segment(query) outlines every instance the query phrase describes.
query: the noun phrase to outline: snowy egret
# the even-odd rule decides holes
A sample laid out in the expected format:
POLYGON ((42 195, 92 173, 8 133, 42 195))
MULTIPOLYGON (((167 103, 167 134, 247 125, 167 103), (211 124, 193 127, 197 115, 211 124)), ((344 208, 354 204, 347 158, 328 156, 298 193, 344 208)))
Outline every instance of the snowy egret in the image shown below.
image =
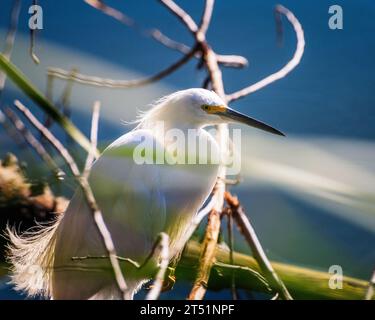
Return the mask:
MULTIPOLYGON (((199 152, 193 152, 193 161, 172 164, 157 160, 153 152, 150 159, 141 165, 134 155, 143 156, 139 146, 147 141, 144 153, 148 152, 147 148, 163 150, 163 155, 168 154, 169 147, 175 143, 175 139, 167 132, 176 129, 185 136, 192 129, 196 130, 196 138, 205 138, 205 148, 211 150, 210 155, 220 154, 220 149, 214 138, 203 128, 210 125, 232 122, 243 123, 276 134, 283 135, 278 130, 229 108, 216 93, 203 89, 190 89, 176 92, 161 99, 148 112, 143 115, 135 129, 124 135, 111 144, 93 165, 90 177, 91 185, 115 244, 118 255, 131 259, 139 264, 143 263, 148 256, 159 233, 163 231, 169 235, 170 243, 170 259, 177 259, 188 239, 188 229, 196 213, 208 198, 215 184, 219 164, 199 152), (159 122, 164 123, 162 132, 158 126, 159 122)), ((94 224, 91 213, 79 189, 73 197, 66 212, 55 224, 27 237, 10 234, 13 245, 10 256, 14 267, 13 281, 18 289, 25 290, 29 295, 43 294, 54 299, 113 299, 122 297, 113 279, 109 260, 91 258, 107 254, 94 224)), ((127 296, 130 300, 143 283, 151 278, 158 265, 158 257, 154 256, 151 262, 151 268, 139 270, 132 263, 120 262, 129 288, 127 296)))

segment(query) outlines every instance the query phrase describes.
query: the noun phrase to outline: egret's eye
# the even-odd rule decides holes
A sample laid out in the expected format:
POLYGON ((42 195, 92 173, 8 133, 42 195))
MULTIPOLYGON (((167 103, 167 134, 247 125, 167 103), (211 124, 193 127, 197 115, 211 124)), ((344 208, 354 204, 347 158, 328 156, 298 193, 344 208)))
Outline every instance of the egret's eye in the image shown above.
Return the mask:
POLYGON ((218 114, 222 113, 226 111, 226 106, 220 105, 202 105, 201 108, 206 112, 210 114, 218 114))

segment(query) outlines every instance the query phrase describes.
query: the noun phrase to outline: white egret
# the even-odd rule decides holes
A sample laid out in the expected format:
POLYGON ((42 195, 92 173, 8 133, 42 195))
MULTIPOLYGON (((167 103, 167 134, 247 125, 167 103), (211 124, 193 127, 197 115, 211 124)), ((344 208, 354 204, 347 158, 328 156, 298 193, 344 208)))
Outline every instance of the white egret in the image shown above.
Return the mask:
MULTIPOLYGON (((142 264, 148 256, 159 233, 165 231, 170 237, 170 259, 177 259, 187 240, 189 227, 198 210, 209 196, 215 183, 219 164, 211 160, 221 152, 214 138, 203 128, 210 125, 232 122, 243 123, 272 133, 283 135, 279 131, 263 123, 230 109, 216 93, 203 89, 190 89, 176 92, 161 99, 140 120, 136 128, 118 139, 108 147, 94 164, 91 171, 90 182, 99 206, 102 210, 105 222, 111 233, 118 255, 142 264), (182 135, 188 136, 189 130, 196 129, 196 139, 206 140, 205 148, 211 150, 210 156, 189 150, 189 154, 183 154, 182 159, 189 155, 189 163, 165 163, 166 154, 173 151, 174 138, 167 133, 172 129, 178 129, 182 135), (142 143, 145 147, 145 155, 151 150, 151 159, 142 164, 134 155, 143 156, 139 151, 142 143), (153 150, 163 150, 161 160, 153 150), (160 121, 163 125, 163 131, 159 128, 160 121)), ((12 279, 18 289, 26 291, 30 295, 43 294, 54 299, 113 299, 122 297, 114 281, 108 259, 72 259, 72 257, 102 256, 106 254, 101 238, 94 224, 91 213, 79 189, 73 197, 65 214, 52 226, 44 229, 28 237, 22 237, 10 233, 13 248, 10 254, 14 272, 12 279)), ((121 262, 128 288, 128 296, 130 300, 143 283, 151 278, 158 266, 158 256, 151 258, 151 268, 139 270, 130 263, 121 262)))

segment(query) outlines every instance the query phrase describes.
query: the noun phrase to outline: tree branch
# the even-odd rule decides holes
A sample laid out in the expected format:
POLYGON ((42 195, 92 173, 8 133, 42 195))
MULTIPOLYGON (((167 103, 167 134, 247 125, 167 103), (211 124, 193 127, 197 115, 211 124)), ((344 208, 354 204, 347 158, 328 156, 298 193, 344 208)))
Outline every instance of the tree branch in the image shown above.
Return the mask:
POLYGON ((279 294, 282 299, 287 300, 292 300, 292 297, 288 291, 286 287, 273 268, 266 255, 255 232, 255 231, 246 215, 243 210, 237 198, 233 196, 228 192, 225 193, 225 198, 232 211, 233 217, 236 221, 239 227, 241 232, 244 236, 252 250, 254 257, 258 263, 263 273, 266 277, 269 283, 274 290, 279 294))
MULTIPOLYGON (((97 148, 98 127, 99 119, 100 108, 101 104, 100 101, 95 101, 94 105, 93 106, 92 119, 90 136, 90 140, 92 144, 92 150, 96 150, 97 148)), ((83 177, 88 178, 93 162, 95 159, 95 153, 91 151, 92 152, 89 152, 87 157, 86 160, 83 172, 83 177)))
POLYGON ((205 36, 211 21, 214 5, 214 0, 206 0, 205 4, 205 8, 202 16, 199 28, 197 32, 197 36, 196 37, 202 41, 205 39, 205 36), (200 38, 203 37, 203 39, 200 38))
POLYGON ((305 44, 303 28, 293 13, 286 8, 278 4, 275 9, 276 13, 285 15, 288 20, 292 25, 296 34, 297 44, 295 52, 292 58, 283 68, 276 72, 268 76, 256 83, 242 89, 231 94, 227 95, 227 99, 228 103, 239 99, 257 91, 278 80, 284 77, 294 69, 300 62, 302 58, 304 51, 305 44))
POLYGON ((4 111, 9 120, 13 123, 14 127, 19 131, 21 135, 24 139, 30 146, 40 157, 53 171, 56 177, 60 178, 66 174, 57 166, 57 165, 53 159, 44 147, 36 138, 26 127, 19 117, 10 109, 6 108, 4 111))
MULTIPOLYGON (((365 295, 369 283, 367 281, 345 276, 343 279, 343 288, 340 290, 331 290, 328 284, 331 274, 317 270, 301 267, 294 265, 271 261, 276 271, 283 279, 286 285, 296 299, 317 299, 362 300, 365 295)), ((191 270, 196 269, 199 264, 200 255, 203 245, 191 239, 186 246, 176 270, 176 278, 188 281, 194 280, 194 275, 191 270)), ((270 294, 269 287, 264 285, 257 277, 253 277, 247 272, 237 268, 236 275, 236 283, 238 289, 242 289, 270 294)), ((209 290, 224 290, 230 288, 232 273, 232 269, 228 268, 224 268, 218 269, 214 263, 208 285, 209 290)), ((256 260, 252 257, 238 252, 233 252, 233 258, 235 266, 242 266, 251 270, 261 273, 260 268, 256 260)), ((229 250, 222 246, 217 246, 216 250, 215 259, 218 263, 230 264, 229 250)))
POLYGON ((194 46, 189 52, 173 64, 163 70, 152 76, 141 79, 129 80, 115 80, 85 75, 78 73, 71 74, 71 72, 58 68, 48 68, 48 75, 53 76, 57 78, 64 79, 71 79, 79 83, 95 86, 114 88, 126 88, 137 87, 155 82, 160 80, 169 75, 178 69, 192 58, 197 50, 197 46, 194 46))
POLYGON ((190 15, 188 14, 172 0, 159 0, 159 2, 163 4, 168 10, 182 22, 193 35, 195 35, 198 30, 198 28, 196 24, 190 15))
POLYGON ((214 262, 215 254, 216 247, 220 229, 220 213, 213 208, 210 213, 208 218, 208 222, 205 233, 203 245, 199 260, 199 264, 196 278, 194 282, 193 287, 188 297, 188 300, 202 300, 206 292, 208 286, 208 282, 210 275, 211 268, 214 262))
MULTIPOLYGON (((97 0, 83 0, 88 4, 94 8, 111 17, 123 24, 129 27, 131 27, 144 36, 149 37, 168 48, 186 54, 192 49, 185 44, 174 40, 169 37, 156 28, 148 29, 144 28, 138 24, 135 20, 116 9, 107 5, 103 1, 97 0)), ((217 54, 218 63, 226 67, 241 68, 248 66, 248 62, 246 58, 236 55, 223 55, 217 54)), ((199 59, 201 58, 199 51, 194 56, 199 59)))
POLYGON ((169 265, 169 236, 163 232, 159 234, 157 242, 157 249, 160 253, 159 256, 160 260, 159 269, 156 276, 151 289, 147 295, 145 300, 157 300, 163 287, 163 283, 165 278, 166 271, 169 265))
POLYGON ((16 108, 24 114, 24 115, 30 122, 50 143, 62 157, 68 165, 71 171, 74 176, 80 176, 80 172, 78 167, 76 163, 73 158, 68 151, 58 139, 32 114, 28 108, 22 104, 19 100, 15 100, 14 104, 16 108))

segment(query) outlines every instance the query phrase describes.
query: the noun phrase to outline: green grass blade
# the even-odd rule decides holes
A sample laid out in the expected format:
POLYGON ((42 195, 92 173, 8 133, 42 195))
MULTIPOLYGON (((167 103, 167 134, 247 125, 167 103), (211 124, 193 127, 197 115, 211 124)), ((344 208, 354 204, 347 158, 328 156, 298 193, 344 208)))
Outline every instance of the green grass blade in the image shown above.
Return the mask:
POLYGON ((63 128, 72 139, 76 142, 88 152, 91 150, 91 144, 89 140, 83 134, 69 119, 60 113, 57 109, 32 83, 19 69, 2 54, 0 54, 0 67, 15 84, 31 99, 43 109, 46 114, 47 114, 63 128))

